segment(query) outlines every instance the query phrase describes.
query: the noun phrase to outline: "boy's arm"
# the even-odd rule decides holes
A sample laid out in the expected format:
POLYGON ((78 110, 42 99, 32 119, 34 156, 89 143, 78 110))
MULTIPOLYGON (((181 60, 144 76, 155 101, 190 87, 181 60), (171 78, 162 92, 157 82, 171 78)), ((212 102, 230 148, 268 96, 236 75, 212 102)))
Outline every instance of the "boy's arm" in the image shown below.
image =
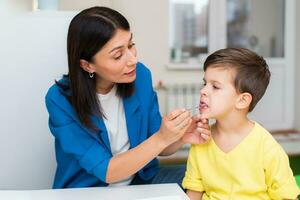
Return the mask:
POLYGON ((199 170, 199 164, 200 160, 199 159, 200 153, 199 149, 196 149, 200 146, 198 145, 191 145, 189 152, 188 160, 187 163, 187 167, 184 179, 183 178, 182 187, 187 190, 186 191, 187 195, 190 199, 191 200, 201 200, 204 192, 205 192, 204 187, 202 182, 202 178, 201 174, 199 170))
POLYGON ((286 153, 278 143, 270 142, 270 140, 265 143, 264 160, 264 167, 266 182, 268 189, 267 189, 269 196, 273 199, 281 199, 290 200, 295 199, 297 200, 297 196, 300 194, 300 190, 297 186, 293 173, 289 165, 289 159, 286 153))
POLYGON ((191 190, 187 190, 186 192, 187 196, 191 199, 189 200, 201 200, 203 195, 203 192, 200 192, 191 190))
POLYGON ((294 199, 283 199, 286 200, 298 200, 298 198, 294 199))

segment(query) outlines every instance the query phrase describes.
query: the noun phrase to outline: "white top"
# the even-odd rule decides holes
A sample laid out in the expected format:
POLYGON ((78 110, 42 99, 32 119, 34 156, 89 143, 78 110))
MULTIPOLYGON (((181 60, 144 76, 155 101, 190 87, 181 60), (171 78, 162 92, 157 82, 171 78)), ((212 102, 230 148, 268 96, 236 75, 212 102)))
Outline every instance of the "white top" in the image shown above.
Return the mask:
MULTIPOLYGON (((113 155, 116 155, 126 151, 130 148, 126 123, 125 113, 122 100, 117 94, 117 86, 115 85, 109 93, 103 95, 98 93, 97 95, 104 113, 105 118, 103 118, 108 134, 111 150, 113 155)), ((128 185, 134 177, 132 175, 126 179, 122 181, 115 183, 108 185, 113 186, 128 185)))

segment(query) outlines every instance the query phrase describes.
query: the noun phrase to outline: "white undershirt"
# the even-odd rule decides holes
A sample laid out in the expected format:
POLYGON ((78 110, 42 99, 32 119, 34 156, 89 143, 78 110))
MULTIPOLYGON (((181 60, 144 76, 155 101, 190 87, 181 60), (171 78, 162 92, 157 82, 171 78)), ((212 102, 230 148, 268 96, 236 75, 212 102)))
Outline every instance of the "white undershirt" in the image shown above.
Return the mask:
MULTIPOLYGON (((105 116, 103 119, 107 130, 110 143, 111 150, 113 155, 116 155, 126 151, 130 148, 130 142, 129 144, 128 134, 124 109, 122 99, 116 94, 117 86, 115 85, 108 94, 97 94, 99 100, 105 116)), ((108 185, 113 186, 128 185, 134 177, 132 175, 124 180, 108 185)))

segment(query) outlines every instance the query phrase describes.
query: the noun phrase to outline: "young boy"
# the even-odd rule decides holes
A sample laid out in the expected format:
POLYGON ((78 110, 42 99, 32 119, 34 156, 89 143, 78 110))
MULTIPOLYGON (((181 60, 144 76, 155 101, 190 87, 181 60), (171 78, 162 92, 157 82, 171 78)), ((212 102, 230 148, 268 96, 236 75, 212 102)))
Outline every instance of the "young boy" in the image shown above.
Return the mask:
POLYGON ((200 111, 203 118, 213 118, 217 121, 211 128, 212 138, 208 143, 200 145, 192 145, 189 154, 186 173, 183 182, 183 187, 187 189, 187 193, 191 200, 204 200, 211 199, 229 200, 296 199, 299 191, 289 165, 288 157, 282 148, 273 138, 271 134, 256 122, 248 119, 247 114, 252 111, 255 106, 264 94, 269 83, 270 77, 270 72, 264 59, 253 52, 249 50, 240 48, 227 48, 215 52, 209 56, 204 63, 204 87, 201 91, 200 111))

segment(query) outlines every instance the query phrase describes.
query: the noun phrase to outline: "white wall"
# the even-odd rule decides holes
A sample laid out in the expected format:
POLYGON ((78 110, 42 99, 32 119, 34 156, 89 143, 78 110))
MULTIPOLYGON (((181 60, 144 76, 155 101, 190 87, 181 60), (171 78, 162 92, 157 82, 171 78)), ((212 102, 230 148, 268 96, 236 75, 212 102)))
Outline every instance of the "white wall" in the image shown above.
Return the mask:
POLYGON ((1 16, 9 14, 9 15, 13 15, 22 13, 23 12, 27 12, 31 10, 32 8, 32 0, 0 0, 0 14, 1 16))
POLYGON ((59 10, 81 10, 89 7, 96 6, 111 6, 111 4, 112 0, 77 0, 60 0, 59 3, 59 10))
POLYGON ((50 85, 66 71, 67 62, 66 53, 66 37, 68 24, 73 13, 69 14, 61 13, 50 17, 45 13, 31 13, 26 3, 22 9, 15 1, 7 1, 6 3, 1 1, 1 8, 10 12, 0 14, 0 56, 1 60, 0 87, 0 97, 1 101, 0 108, 0 142, 1 140, 0 149, 0 189, 31 189, 50 188, 54 177, 55 162, 53 138, 48 129, 48 117, 44 103, 44 97, 50 85), (16 10, 13 9, 16 4, 16 10))
MULTIPOLYGON (((299 130, 300 130, 300 103, 299 105, 300 99, 300 88, 299 90, 300 82, 300 12, 296 12, 296 23, 294 24, 298 25, 296 27, 296 49, 296 64, 295 71, 296 69, 295 78, 296 82, 295 85, 296 101, 295 99, 296 112, 295 121, 296 129, 299 130)), ((299 11, 300 9, 300 1, 296 1, 296 10, 299 11)))

